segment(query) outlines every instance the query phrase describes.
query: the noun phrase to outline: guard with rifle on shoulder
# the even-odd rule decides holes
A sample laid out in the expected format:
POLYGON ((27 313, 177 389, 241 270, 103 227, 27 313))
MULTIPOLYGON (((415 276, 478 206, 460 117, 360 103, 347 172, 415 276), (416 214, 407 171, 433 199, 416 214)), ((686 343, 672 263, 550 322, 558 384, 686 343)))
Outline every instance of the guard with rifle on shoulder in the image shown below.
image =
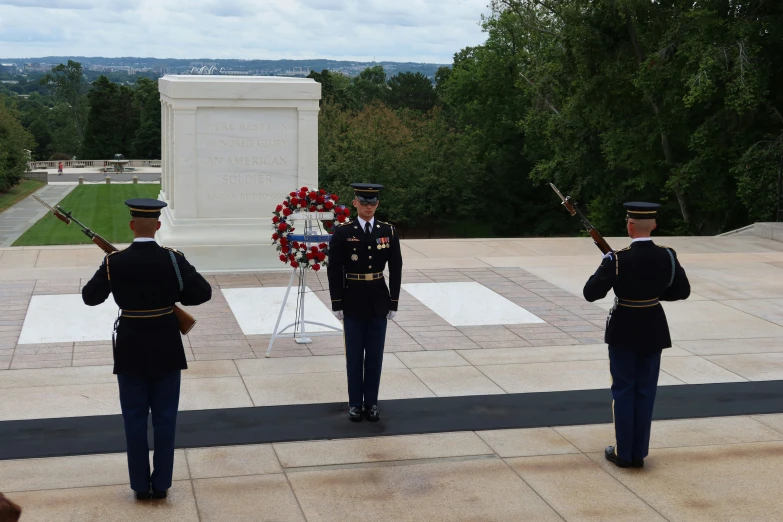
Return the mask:
POLYGON ((91 307, 101 304, 112 294, 120 310, 113 337, 114 372, 118 379, 121 406, 125 429, 130 485, 137 499, 164 499, 172 483, 176 426, 180 389, 181 370, 188 369, 181 334, 186 334, 196 321, 174 303, 178 302, 187 306, 201 304, 211 299, 213 289, 179 251, 157 245, 154 236, 160 225, 160 212, 166 203, 153 199, 128 199, 125 203, 130 209, 130 226, 135 238, 128 248, 120 251, 78 221, 57 205, 54 209, 39 199, 59 219, 67 224, 73 222, 80 226, 83 232, 107 253, 96 273, 82 290, 83 302, 91 307), (154 432, 153 472, 150 472, 147 426, 150 410, 154 432))
POLYGON ((662 350, 672 346, 668 324, 661 301, 674 301, 687 299, 691 293, 689 281, 672 248, 655 244, 650 235, 657 227, 659 203, 625 202, 627 232, 632 241, 629 247, 614 252, 571 200, 564 196, 552 185, 572 216, 578 213, 589 233, 604 254, 601 264, 584 286, 583 295, 589 303, 604 298, 611 289, 615 292, 614 304, 606 321, 605 341, 608 345, 610 364, 613 420, 616 440, 614 445, 605 448, 604 457, 618 467, 642 468, 648 453, 653 412, 661 361, 662 350))

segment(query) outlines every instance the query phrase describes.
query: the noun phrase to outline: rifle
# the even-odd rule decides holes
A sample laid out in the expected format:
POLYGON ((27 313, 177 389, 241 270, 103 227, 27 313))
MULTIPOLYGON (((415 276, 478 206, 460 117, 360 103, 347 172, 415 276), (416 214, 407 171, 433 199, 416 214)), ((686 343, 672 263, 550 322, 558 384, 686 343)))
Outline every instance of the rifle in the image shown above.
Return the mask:
MULTIPOLYGON (((71 212, 66 211, 56 204, 54 208, 34 194, 33 196, 37 201, 49 209, 56 218, 68 225, 72 222, 76 223, 84 234, 92 240, 92 242, 108 254, 119 250, 117 248, 73 217, 71 212)), ((196 322, 195 318, 191 314, 174 304, 173 311, 179 324, 180 331, 184 336, 192 329, 196 322)))
POLYGON ((576 202, 572 202, 570 196, 563 196, 559 190, 550 182, 551 187, 560 198, 562 203, 571 215, 574 216, 578 214, 581 221, 587 231, 603 254, 606 254, 613 251, 606 241, 581 211, 578 207, 576 202))

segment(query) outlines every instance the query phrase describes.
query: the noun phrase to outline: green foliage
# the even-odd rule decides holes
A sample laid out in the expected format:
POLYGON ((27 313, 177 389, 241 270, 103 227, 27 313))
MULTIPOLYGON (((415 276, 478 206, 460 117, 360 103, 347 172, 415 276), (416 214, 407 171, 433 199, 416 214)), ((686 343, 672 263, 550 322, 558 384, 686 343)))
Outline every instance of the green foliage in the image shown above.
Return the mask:
POLYGON ((160 104, 157 83, 147 78, 140 78, 134 89, 111 82, 106 76, 100 76, 92 85, 88 95, 90 109, 84 143, 83 156, 91 158, 112 158, 115 154, 122 153, 126 158, 157 159, 161 157, 160 104))
MULTIPOLYGON (((707 0, 685 4, 671 0, 600 2, 569 0, 554 3, 535 0, 495 0, 492 15, 483 22, 489 38, 484 45, 457 53, 453 70, 437 91, 474 130, 487 120, 492 129, 514 126, 520 134, 516 144, 530 167, 519 169, 538 182, 552 181, 584 203, 596 225, 606 234, 622 233, 621 202, 633 199, 662 201, 661 230, 666 233, 712 234, 747 224, 749 220, 771 216, 783 128, 780 108, 783 104, 783 5, 767 0, 741 4, 719 0, 707 0), (500 115, 482 99, 502 93, 518 102, 514 111, 508 104, 500 115), (515 78, 512 86, 501 71, 515 78)), ((487 143, 501 143, 496 137, 487 143)))
POLYGON ((35 138, 36 144, 32 151, 33 160, 84 158, 89 159, 108 159, 118 152, 130 157, 145 159, 159 159, 161 155, 160 105, 157 81, 144 77, 139 77, 135 86, 113 83, 109 77, 102 75, 92 84, 86 84, 79 62, 69 61, 67 65, 59 65, 37 82, 20 77, 18 91, 31 93, 27 99, 11 95, 2 98, 4 103, 18 112, 23 125, 35 138))
POLYGON ((369 67, 362 71, 358 76, 353 79, 353 89, 357 103, 362 106, 378 101, 385 100, 388 87, 386 82, 387 78, 385 70, 380 64, 376 66, 369 67))
POLYGON ((408 108, 424 112, 431 110, 434 106, 436 101, 436 96, 431 80, 419 72, 414 73, 410 72, 404 72, 396 75, 388 80, 388 91, 386 95, 386 101, 389 106, 396 109, 408 108))
POLYGON ((6 108, 4 104, 0 104, 0 193, 8 191, 20 182, 27 165, 27 157, 25 151, 34 148, 34 141, 30 133, 26 131, 14 113, 6 108))
POLYGON ((70 112, 80 145, 84 139, 88 108, 85 95, 88 89, 85 83, 81 63, 69 60, 67 64, 60 64, 54 67, 51 72, 40 80, 40 84, 46 86, 51 89, 58 100, 66 104, 70 112))
MULTIPOLYGON (((131 198, 156 198, 160 190, 160 184, 118 184, 83 185, 76 188, 58 204, 65 209, 73 213, 76 218, 111 243, 127 243, 133 240, 133 234, 129 227, 129 213, 124 201, 131 198)), ((14 246, 64 245, 68 244, 87 244, 92 242, 76 225, 67 226, 50 214, 47 214, 15 241, 14 246)))
POLYGON ((352 83, 350 78, 340 73, 335 73, 325 69, 320 73, 313 71, 307 76, 321 84, 322 90, 322 94, 321 105, 328 104, 332 104, 344 108, 352 108, 357 106, 356 93, 352 87, 352 83))
POLYGON ((319 129, 319 176, 321 185, 338 194, 347 204, 352 198, 351 182, 375 182, 385 185, 379 213, 382 219, 389 219, 400 227, 424 226, 431 221, 444 222, 467 217, 473 207, 470 197, 477 167, 462 139, 449 125, 440 110, 424 116, 415 111, 395 111, 378 101, 355 113, 327 104, 322 111, 319 129))

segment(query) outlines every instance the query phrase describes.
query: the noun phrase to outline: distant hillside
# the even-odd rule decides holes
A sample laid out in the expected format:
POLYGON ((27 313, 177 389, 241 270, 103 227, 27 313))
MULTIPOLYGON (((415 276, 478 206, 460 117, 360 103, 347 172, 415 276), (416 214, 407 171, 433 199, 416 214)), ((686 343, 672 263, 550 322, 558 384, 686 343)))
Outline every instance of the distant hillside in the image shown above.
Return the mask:
POLYGON ((451 64, 434 64, 407 62, 372 62, 342 61, 317 58, 302 60, 248 60, 199 58, 187 59, 135 57, 106 58, 100 57, 66 56, 46 56, 31 58, 0 58, 0 63, 14 63, 22 70, 26 64, 31 64, 33 71, 41 65, 65 63, 70 59, 82 63, 85 70, 98 70, 106 68, 124 68, 139 71, 147 70, 161 74, 187 74, 191 73, 210 74, 229 74, 305 76, 311 71, 319 71, 326 69, 353 76, 367 67, 381 64, 386 70, 388 75, 393 75, 399 72, 419 72, 433 79, 438 67, 451 64))

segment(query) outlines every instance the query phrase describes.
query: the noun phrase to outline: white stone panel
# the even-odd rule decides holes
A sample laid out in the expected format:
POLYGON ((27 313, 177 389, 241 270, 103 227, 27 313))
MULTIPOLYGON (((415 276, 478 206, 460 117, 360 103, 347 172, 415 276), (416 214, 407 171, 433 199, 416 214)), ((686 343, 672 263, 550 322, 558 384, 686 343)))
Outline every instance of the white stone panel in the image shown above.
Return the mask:
POLYGON ((449 283, 426 283, 404 284, 403 289, 454 326, 470 326, 545 323, 543 320, 495 292, 476 282, 453 282, 449 283))
POLYGON ((298 116, 295 108, 261 108, 253 110, 233 108, 199 108, 196 113, 197 201, 197 218, 243 218, 261 216, 270 216, 275 207, 293 190, 298 188, 298 116))
POLYGON ((110 296, 102 305, 91 307, 84 305, 81 294, 63 294, 61 295, 38 295, 32 297, 18 343, 27 344, 58 343, 111 340, 114 323, 117 317, 119 308, 110 296))
MULTIPOLYGON (((261 288, 236 288, 222 289, 223 294, 237 321, 245 335, 271 335, 273 331, 286 291, 286 287, 265 287, 261 288)), ((318 322, 342 329, 342 325, 328 308, 314 295, 309 287, 305 287, 305 320, 318 322)), ((280 325, 280 329, 294 322, 296 310, 297 288, 293 287, 289 296, 280 325)), ((319 326, 306 325, 306 332, 328 332, 333 330, 319 326)), ((289 328, 285 333, 293 333, 293 328, 289 328)))

